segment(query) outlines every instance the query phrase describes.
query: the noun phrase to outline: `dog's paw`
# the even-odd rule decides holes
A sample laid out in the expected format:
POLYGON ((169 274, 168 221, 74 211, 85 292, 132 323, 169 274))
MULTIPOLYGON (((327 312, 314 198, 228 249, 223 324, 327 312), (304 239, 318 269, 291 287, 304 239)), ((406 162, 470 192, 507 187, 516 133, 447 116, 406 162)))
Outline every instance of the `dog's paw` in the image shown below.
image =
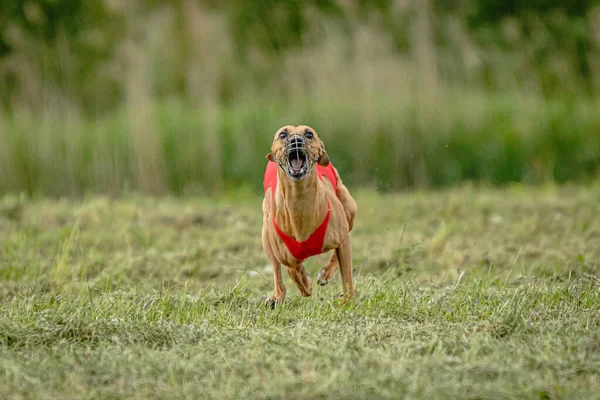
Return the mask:
POLYGON ((328 284, 329 282, 329 281, 326 277, 326 271, 322 270, 318 273, 317 278, 317 282, 320 286, 324 286, 328 284))
POLYGON ((276 304, 280 303, 282 302, 273 296, 269 296, 265 301, 264 306, 268 308, 273 309, 275 308, 276 304))

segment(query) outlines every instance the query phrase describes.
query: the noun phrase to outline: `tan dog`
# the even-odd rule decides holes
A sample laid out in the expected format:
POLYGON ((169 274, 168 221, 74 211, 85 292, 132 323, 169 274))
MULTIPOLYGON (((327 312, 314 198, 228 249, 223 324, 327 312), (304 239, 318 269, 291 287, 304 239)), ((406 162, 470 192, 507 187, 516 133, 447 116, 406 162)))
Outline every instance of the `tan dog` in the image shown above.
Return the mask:
POLYGON ((304 298, 312 295, 312 284, 302 263, 306 258, 332 250, 334 251, 327 265, 320 270, 317 280, 320 285, 326 285, 339 266, 343 283, 344 303, 348 302, 354 295, 352 279, 352 251, 349 234, 352 229, 357 205, 330 162, 323 143, 312 128, 305 126, 284 126, 276 132, 270 152, 267 156, 268 162, 265 174, 264 188, 262 240, 263 247, 273 267, 275 289, 274 296, 267 298, 266 304, 273 308, 277 302, 282 303, 287 295, 282 281, 281 264, 286 265, 289 274, 304 298))

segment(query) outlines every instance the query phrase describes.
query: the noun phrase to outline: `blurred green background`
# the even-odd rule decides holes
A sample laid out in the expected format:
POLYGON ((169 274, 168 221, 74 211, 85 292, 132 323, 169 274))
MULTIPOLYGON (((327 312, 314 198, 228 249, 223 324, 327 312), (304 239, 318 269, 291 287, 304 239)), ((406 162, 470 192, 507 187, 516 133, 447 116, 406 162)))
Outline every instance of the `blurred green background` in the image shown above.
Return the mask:
POLYGON ((154 194, 208 194, 242 187, 261 192, 266 155, 275 130, 285 124, 309 124, 325 139, 332 160, 349 186, 367 186, 381 191, 449 186, 468 181, 497 185, 510 183, 585 182, 598 178, 600 170, 600 1, 591 0, 326 0, 322 1, 110 0, 2 0, 0 6, 0 193, 61 196, 92 192, 118 194, 130 190, 154 194))

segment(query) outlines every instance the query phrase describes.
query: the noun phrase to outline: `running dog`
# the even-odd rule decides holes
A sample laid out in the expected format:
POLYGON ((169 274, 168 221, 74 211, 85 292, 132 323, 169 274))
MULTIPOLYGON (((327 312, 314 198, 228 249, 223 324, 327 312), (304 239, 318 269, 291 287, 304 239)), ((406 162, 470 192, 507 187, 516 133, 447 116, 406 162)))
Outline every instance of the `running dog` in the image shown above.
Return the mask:
POLYGON ((343 285, 343 302, 347 303, 354 295, 352 272, 352 251, 349 234, 353 227, 357 206, 329 159, 324 144, 319 138, 315 130, 308 126, 284 126, 277 131, 272 144, 264 177, 264 187, 262 239, 263 248, 272 265, 274 277, 274 295, 267 298, 266 304, 272 308, 286 299, 286 289, 282 282, 281 264, 286 267, 289 275, 304 298, 312 295, 312 283, 302 263, 309 257, 334 250, 328 263, 318 272, 317 281, 319 285, 326 285, 339 267, 343 285))

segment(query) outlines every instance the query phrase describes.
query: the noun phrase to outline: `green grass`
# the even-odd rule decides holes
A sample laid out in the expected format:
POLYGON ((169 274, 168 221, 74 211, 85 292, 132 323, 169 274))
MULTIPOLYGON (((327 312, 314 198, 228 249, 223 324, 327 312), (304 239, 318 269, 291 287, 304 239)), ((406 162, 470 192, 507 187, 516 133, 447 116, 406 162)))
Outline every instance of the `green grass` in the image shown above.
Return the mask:
MULTIPOLYGON (((316 287, 313 298, 301 299, 287 276, 288 302, 274 310, 263 309, 262 302, 272 292, 272 278, 260 244, 260 198, 243 192, 224 198, 153 198, 130 195, 120 199, 92 196, 78 201, 5 197, 0 203, 0 399, 162 398, 499 398, 600 398, 600 187, 596 186, 478 189, 468 186, 445 191, 382 195, 367 191, 354 191, 360 208, 353 239, 356 301, 343 307, 336 297, 341 291, 339 275, 325 288, 316 287)), ((307 261, 309 273, 315 276, 326 255, 307 261)))

